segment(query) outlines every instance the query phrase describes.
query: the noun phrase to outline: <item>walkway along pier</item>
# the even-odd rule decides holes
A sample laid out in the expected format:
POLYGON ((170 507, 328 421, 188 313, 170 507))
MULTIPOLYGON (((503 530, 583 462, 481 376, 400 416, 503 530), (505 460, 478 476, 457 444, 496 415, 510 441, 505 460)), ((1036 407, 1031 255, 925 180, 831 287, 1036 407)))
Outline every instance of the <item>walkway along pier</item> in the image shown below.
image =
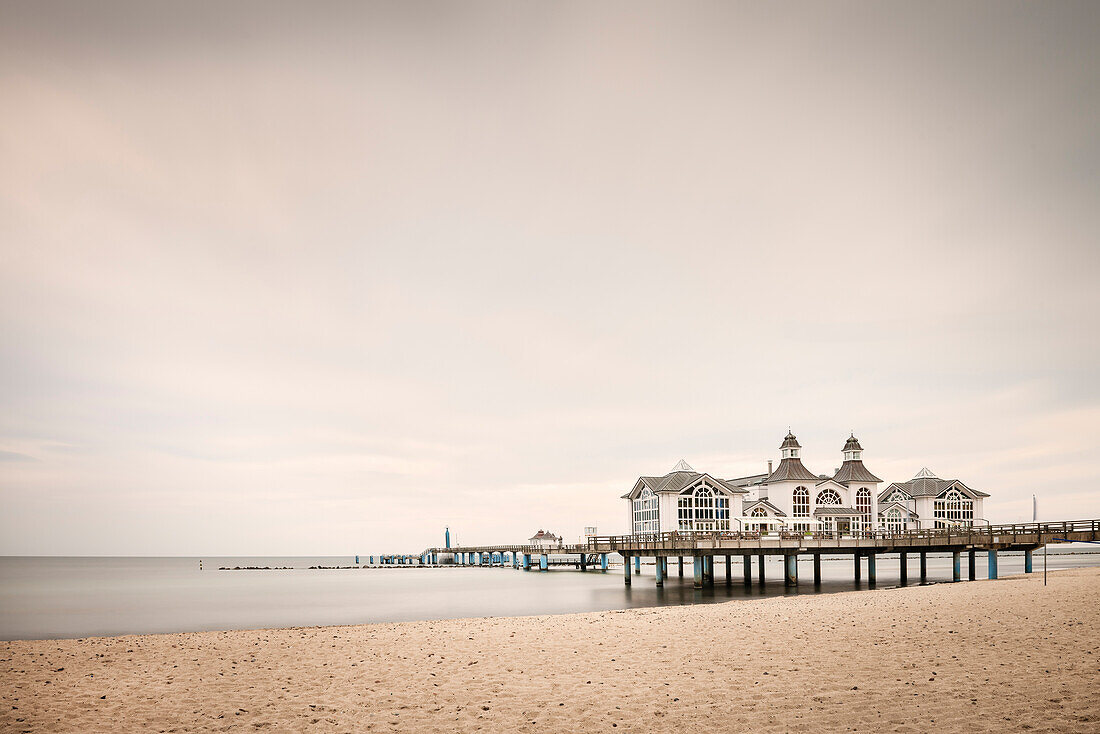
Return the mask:
POLYGON ((985 554, 989 579, 996 579, 999 551, 1025 551, 1025 573, 1033 572, 1032 551, 1051 543, 1100 541, 1100 520, 960 527, 892 532, 879 531, 848 535, 829 532, 790 532, 702 531, 590 537, 586 543, 549 549, 522 545, 477 546, 427 549, 416 559, 425 564, 438 564, 442 554, 452 554, 457 565, 507 565, 529 571, 534 564, 544 572, 550 565, 550 556, 576 555, 581 572, 591 567, 607 570, 609 553, 619 553, 623 558, 624 583, 630 585, 632 573, 638 576, 642 557, 655 559, 656 585, 661 587, 669 571, 669 558, 677 558, 679 575, 683 576, 683 557, 692 556, 696 588, 714 584, 714 560, 723 559, 726 582, 731 584, 733 557, 741 557, 744 583, 752 583, 753 556, 757 557, 758 581, 764 582, 764 558, 770 555, 784 556, 785 581, 789 585, 799 584, 797 560, 798 555, 813 555, 814 583, 821 583, 821 553, 852 555, 854 577, 860 580, 865 564, 868 583, 876 583, 876 558, 881 555, 898 553, 903 581, 907 580, 909 553, 919 554, 920 580, 927 579, 926 558, 928 553, 953 553, 953 581, 962 581, 962 553, 967 553, 968 580, 975 580, 976 553, 985 554))

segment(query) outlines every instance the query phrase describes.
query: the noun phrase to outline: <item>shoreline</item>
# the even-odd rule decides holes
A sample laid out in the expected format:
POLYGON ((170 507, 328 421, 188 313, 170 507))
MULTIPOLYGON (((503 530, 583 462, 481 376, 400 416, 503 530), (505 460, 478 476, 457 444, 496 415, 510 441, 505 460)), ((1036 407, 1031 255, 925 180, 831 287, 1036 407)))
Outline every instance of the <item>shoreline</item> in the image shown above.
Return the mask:
POLYGON ((519 617, 474 617, 428 621, 3 642, 1 730, 6 731, 230 730, 417 731, 428 729, 533 731, 629 728, 633 731, 662 731, 685 725, 730 732, 750 727, 762 731, 874 730, 919 731, 929 728, 995 731, 1026 726, 1039 731, 1096 731, 1100 715, 1100 567, 1054 571, 1044 589, 1040 573, 988 581, 884 587, 872 590, 734 600, 728 602, 519 617))

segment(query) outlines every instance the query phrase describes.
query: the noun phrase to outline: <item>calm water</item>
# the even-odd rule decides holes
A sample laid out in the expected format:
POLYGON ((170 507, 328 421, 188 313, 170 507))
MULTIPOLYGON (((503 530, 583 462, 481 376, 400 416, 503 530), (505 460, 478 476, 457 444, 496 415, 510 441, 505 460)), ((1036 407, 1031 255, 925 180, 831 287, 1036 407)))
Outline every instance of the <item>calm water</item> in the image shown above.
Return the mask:
MULTIPOLYGON (((0 557, 0 639, 62 638, 101 635, 304 626, 491 616, 510 616, 608 610, 660 605, 706 603, 746 597, 835 592, 867 587, 854 581, 852 558, 823 556, 823 584, 814 588, 810 556, 804 556, 799 564, 800 586, 785 588, 781 559, 768 560, 765 585, 754 584, 743 586, 740 558, 733 559, 733 585, 725 586, 723 560, 715 562, 716 585, 711 589, 693 590, 690 559, 685 563, 684 578, 678 576, 675 560, 670 561, 671 577, 662 590, 655 587, 651 564, 625 588, 621 566, 604 573, 556 567, 545 573, 485 568, 308 570, 311 565, 351 565, 354 557, 204 558, 205 571, 198 571, 198 558, 0 557), (218 566, 292 566, 292 570, 220 571, 218 566)), ((1065 547, 1049 554, 1050 570, 1100 564, 1100 553, 1071 552, 1065 547)), ((896 556, 877 559, 878 587, 897 585, 899 565, 896 556)), ((951 581, 951 557, 929 556, 929 581, 951 581)), ((1023 572, 1023 554, 1000 554, 999 572, 1001 576, 1023 572)), ((910 554, 910 583, 917 583, 917 554, 910 554)), ((978 554, 978 577, 985 578, 985 554, 978 554)), ((1035 572, 1042 573, 1042 555, 1035 555, 1035 572)))

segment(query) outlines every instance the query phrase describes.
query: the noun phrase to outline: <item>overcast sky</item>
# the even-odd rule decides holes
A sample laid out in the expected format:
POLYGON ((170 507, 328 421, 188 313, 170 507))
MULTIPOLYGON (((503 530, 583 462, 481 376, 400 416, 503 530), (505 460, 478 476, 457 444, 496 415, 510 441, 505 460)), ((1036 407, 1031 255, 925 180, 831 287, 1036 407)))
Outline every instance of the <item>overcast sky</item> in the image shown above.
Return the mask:
POLYGON ((1026 3, 604 3, 73 3, 34 2, 0 5, 0 554, 339 554, 417 551, 440 540, 446 524, 461 542, 518 542, 541 527, 574 539, 589 524, 607 533, 628 531, 624 494, 640 474, 665 474, 679 458, 722 478, 761 472, 791 426, 814 473, 832 473, 850 430, 863 442, 867 467, 890 482, 909 479, 922 467, 990 493, 985 514, 991 522, 1029 520, 1035 492, 1042 520, 1100 517, 1100 3, 1026 3))

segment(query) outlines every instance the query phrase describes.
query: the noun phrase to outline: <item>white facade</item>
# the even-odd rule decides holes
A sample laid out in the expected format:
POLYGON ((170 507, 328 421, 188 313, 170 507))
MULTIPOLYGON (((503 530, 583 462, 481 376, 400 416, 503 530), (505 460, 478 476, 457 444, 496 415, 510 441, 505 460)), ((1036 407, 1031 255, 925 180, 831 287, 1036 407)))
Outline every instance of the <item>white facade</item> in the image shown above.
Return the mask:
POLYGON ((537 533, 528 540, 528 545, 532 546, 539 549, 553 549, 560 548, 562 544, 562 539, 554 534, 550 532, 540 529, 537 533))
POLYGON ((982 498, 989 495, 971 489, 957 480, 941 480, 926 470, 909 482, 894 483, 883 489, 884 482, 863 465, 863 448, 855 437, 851 435, 842 448, 842 463, 832 476, 814 474, 801 463, 801 446, 790 432, 782 442, 780 465, 764 474, 725 480, 694 470, 682 460, 670 473, 660 477, 640 477, 631 491, 624 495, 629 507, 629 525, 632 534, 671 532, 726 531, 768 532, 778 530, 846 535, 875 531, 899 531, 949 525, 983 523, 982 498))

